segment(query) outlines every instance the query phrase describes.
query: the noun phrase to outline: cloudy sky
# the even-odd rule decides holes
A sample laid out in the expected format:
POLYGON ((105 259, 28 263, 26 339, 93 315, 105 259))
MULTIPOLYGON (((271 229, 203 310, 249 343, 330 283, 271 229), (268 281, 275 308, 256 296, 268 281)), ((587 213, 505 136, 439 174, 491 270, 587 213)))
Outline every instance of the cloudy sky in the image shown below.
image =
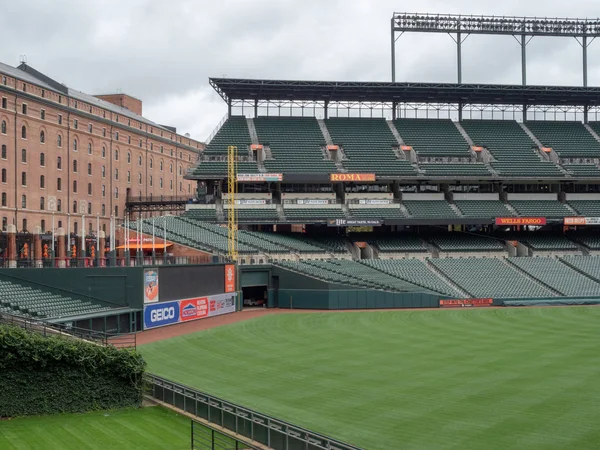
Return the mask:
MULTIPOLYGON (((121 91, 144 100, 144 116, 160 123, 176 126, 181 134, 188 132, 196 139, 204 140, 227 111, 225 105, 208 84, 209 76, 329 80, 390 81, 390 17, 394 11, 503 15, 535 15, 545 17, 598 17, 598 0, 456 0, 452 1, 418 0, 219 0, 21 0, 4 3, 0 20, 0 61, 17 66, 23 53, 31 66, 74 88, 93 94, 121 91)), ((397 40, 397 81, 456 81, 455 46, 448 35, 405 34, 397 40)), ((512 37, 470 36, 463 46, 463 82, 520 83, 520 49, 512 37)), ((534 38, 528 47, 528 83, 581 85, 581 48, 573 38, 534 38)), ((600 85, 600 40, 589 47, 589 85, 600 85)))

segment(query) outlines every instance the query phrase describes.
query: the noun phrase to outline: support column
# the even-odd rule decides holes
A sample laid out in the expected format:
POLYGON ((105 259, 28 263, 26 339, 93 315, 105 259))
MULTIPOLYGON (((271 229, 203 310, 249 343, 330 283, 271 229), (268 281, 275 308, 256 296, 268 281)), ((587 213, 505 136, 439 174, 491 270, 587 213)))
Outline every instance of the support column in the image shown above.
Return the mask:
POLYGON ((392 103, 392 120, 395 120, 397 117, 397 111, 396 113, 397 107, 397 103, 398 102, 394 101, 392 103))
POLYGON ((526 75, 526 47, 527 43, 525 34, 524 34, 522 35, 521 36, 521 52, 522 74, 522 86, 526 86, 527 82, 526 75))
POLYGON ((583 86, 586 87, 588 86, 588 79, 587 60, 587 46, 588 48, 587 40, 587 36, 583 36, 582 38, 583 60, 583 86))
POLYGON ((17 262, 16 233, 16 226, 13 224, 7 224, 7 252, 8 268, 17 268, 17 262))
POLYGON ((324 105, 324 119, 328 119, 328 112, 329 100, 325 100, 324 105))
POLYGON ((105 232, 101 230, 100 229, 98 236, 99 243, 98 244, 98 256, 99 266, 106 266, 105 256, 106 246, 106 241, 105 232))
POLYGON ((394 24, 394 20, 392 17, 391 22, 391 72, 392 82, 396 82, 395 71, 395 37, 394 24))
POLYGON ((462 45, 461 39, 462 40, 461 32, 457 32, 457 41, 456 39, 457 46, 457 79, 458 84, 462 84, 462 53, 461 49, 462 45))
POLYGON ((586 105, 584 107, 584 123, 586 124, 588 123, 589 107, 590 106, 586 105))
POLYGON ((33 231, 33 249, 34 267, 39 268, 43 267, 43 256, 42 252, 41 231, 41 226, 36 226, 33 231))
POLYGON ((57 240, 58 252, 57 256, 58 260, 58 268, 62 268, 66 267, 66 253, 65 232, 64 228, 59 228, 56 232, 57 236, 57 240))
POLYGON ((254 118, 258 117, 258 99, 255 99, 254 106, 254 118))
POLYGON ((464 106, 462 102, 459 102, 458 105, 458 118, 459 122, 462 121, 463 115, 463 106, 464 106))
POLYGON ((227 114, 228 114, 228 118, 231 118, 232 113, 232 109, 231 100, 229 99, 227 103, 228 107, 227 114))

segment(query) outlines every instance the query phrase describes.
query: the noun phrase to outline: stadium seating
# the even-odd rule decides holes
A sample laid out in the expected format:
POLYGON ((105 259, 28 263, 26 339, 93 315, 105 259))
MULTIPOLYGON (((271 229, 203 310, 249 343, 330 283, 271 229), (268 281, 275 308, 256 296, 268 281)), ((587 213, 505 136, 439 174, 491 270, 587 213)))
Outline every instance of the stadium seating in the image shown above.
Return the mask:
POLYGON ((587 217, 600 217, 600 201, 596 200, 569 200, 568 203, 572 208, 580 214, 587 217))
POLYGON ((512 236, 512 239, 521 242, 534 250, 545 251, 574 251, 578 250, 578 246, 575 243, 564 236, 559 234, 541 233, 526 233, 516 234, 512 236))
POLYGON ((358 205, 349 205, 349 213, 352 218, 361 219, 383 220, 388 219, 402 219, 407 217, 397 204, 392 207, 383 208, 369 207, 362 207, 358 205))
POLYGON ((113 309, 109 306, 102 306, 88 301, 50 292, 29 286, 10 280, 4 279, 0 279, 0 305, 4 308, 5 312, 26 317, 47 319, 60 317, 62 318, 101 313, 113 309))
POLYGON ((422 253, 427 251, 427 248, 424 242, 415 235, 407 233, 403 233, 396 236, 384 237, 369 237, 368 242, 373 245, 382 253, 422 253))
POLYGON ((504 250, 504 242, 491 237, 465 233, 442 233, 433 235, 427 239, 443 252, 496 252, 504 250))
POLYGON ((571 164, 562 166, 574 177, 589 177, 600 178, 600 170, 598 166, 593 164, 571 164))
POLYGON ((600 283, 592 280, 554 258, 532 258, 523 257, 519 258, 509 258, 510 262, 537 279, 564 295, 573 297, 590 296, 600 296, 600 283))
POLYGON ((569 238, 584 245, 588 249, 594 251, 600 251, 600 236, 598 233, 592 232, 581 233, 573 233, 569 234, 569 238))
POLYGON ((343 165, 348 172, 355 173, 375 173, 380 175, 417 176, 416 172, 408 161, 398 159, 391 148, 399 145, 391 131, 385 119, 345 118, 331 118, 324 121, 334 143, 341 146, 348 159, 343 161, 343 165))
POLYGON ((295 208, 288 208, 284 207, 284 214, 286 219, 290 221, 324 221, 328 219, 346 218, 341 206, 333 208, 321 208, 317 207, 295 208))
POLYGON ((500 258, 466 258, 462 259, 446 258, 428 260, 455 283, 475 298, 512 298, 535 297, 551 297, 556 296, 551 290, 533 281, 500 258))
POLYGON ((576 121, 527 121, 526 125, 529 129, 538 139, 544 147, 550 147, 562 158, 600 158, 600 144, 588 131, 582 122, 576 121))
POLYGON ((503 202, 496 200, 455 200, 454 203, 465 217, 482 218, 510 217, 514 215, 506 206, 503 202))
POLYGON ((325 159, 322 149, 325 145, 325 140, 318 123, 314 117, 282 117, 260 116, 253 120, 260 143, 269 146, 274 159, 264 161, 264 165, 267 171, 273 173, 333 173, 337 171, 337 167, 333 161, 325 159))
POLYGON ((538 176, 551 177, 564 177, 564 175, 554 163, 542 161, 534 149, 535 144, 515 120, 465 120, 460 123, 476 145, 487 147, 496 160, 490 164, 500 175, 526 177, 538 176))
POLYGON ((600 281, 600 257, 594 256, 588 256, 570 255, 559 258, 564 262, 578 271, 596 280, 596 281, 600 281))
POLYGON ((447 218, 454 218, 458 217, 457 215, 451 207, 450 204, 443 200, 407 200, 403 202, 412 218, 438 219, 447 218))
POLYGON ((275 244, 287 249, 288 253, 290 251, 301 253, 323 253, 324 249, 316 245, 304 241, 293 236, 277 233, 258 232, 248 231, 244 231, 240 234, 251 236, 255 238, 275 244))
POLYGON ((361 263, 396 277, 438 293, 451 296, 455 296, 459 293, 451 286, 429 269, 423 261, 416 259, 377 260, 376 260, 362 260, 361 263))
POLYGON ((463 164, 453 163, 441 163, 437 164, 433 163, 422 163, 418 166, 427 176, 462 177, 470 177, 474 176, 485 177, 489 177, 493 175, 491 173, 483 163, 467 163, 463 164))
MULTIPOLYGON (((269 208, 264 207, 248 208, 236 208, 237 219, 241 221, 262 222, 276 222, 280 219, 274 204, 273 207, 269 208)), ((224 213, 226 221, 229 213, 229 208, 224 208, 224 213)))
POLYGON ((185 216, 191 219, 195 219, 197 220, 213 222, 217 220, 216 212, 216 208, 196 208, 198 209, 193 209, 186 211, 185 216))
POLYGON ((412 146, 419 157, 471 157, 468 144, 450 119, 420 119, 395 119, 394 124, 399 133, 406 145, 412 146))
POLYGON ((511 206, 517 211, 520 216, 531 217, 562 218, 568 216, 572 216, 572 212, 567 209, 565 205, 555 200, 510 200, 511 206))
MULTIPOLYGON (((225 176, 228 171, 228 165, 227 161, 209 161, 201 160, 191 169, 191 174, 195 176, 202 175, 218 175, 225 176)), ((258 173, 259 170, 256 162, 237 162, 237 173, 258 173)))

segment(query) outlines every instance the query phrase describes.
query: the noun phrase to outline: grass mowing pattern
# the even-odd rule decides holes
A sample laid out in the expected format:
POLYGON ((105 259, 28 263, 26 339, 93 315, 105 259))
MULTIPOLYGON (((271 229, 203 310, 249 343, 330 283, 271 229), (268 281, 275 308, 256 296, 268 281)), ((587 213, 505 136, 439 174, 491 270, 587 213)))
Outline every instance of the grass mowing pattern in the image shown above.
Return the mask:
POLYGON ((368 449, 544 449, 591 449, 600 447, 600 323, 600 307, 572 307, 568 308, 487 309, 345 313, 286 314, 269 316, 146 345, 139 348, 149 364, 149 371, 254 409, 368 449))
POLYGON ((182 450, 190 448, 190 419, 160 407, 149 407, 138 409, 128 409, 112 411, 19 418, 0 422, 0 450, 24 449, 43 450, 47 449, 76 450, 84 449, 115 450, 143 449, 148 450, 182 450))

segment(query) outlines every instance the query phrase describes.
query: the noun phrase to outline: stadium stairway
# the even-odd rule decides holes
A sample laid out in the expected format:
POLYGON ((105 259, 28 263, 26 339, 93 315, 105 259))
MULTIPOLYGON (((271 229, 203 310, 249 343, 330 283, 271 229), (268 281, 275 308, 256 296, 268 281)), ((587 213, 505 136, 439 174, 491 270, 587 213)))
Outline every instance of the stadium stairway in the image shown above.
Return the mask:
POLYGON ((512 262, 512 258, 503 258, 502 260, 506 265, 511 267, 517 271, 523 276, 528 279, 533 283, 536 284, 542 288, 549 290, 555 296, 564 296, 563 294, 540 280, 525 270, 520 266, 512 262))

